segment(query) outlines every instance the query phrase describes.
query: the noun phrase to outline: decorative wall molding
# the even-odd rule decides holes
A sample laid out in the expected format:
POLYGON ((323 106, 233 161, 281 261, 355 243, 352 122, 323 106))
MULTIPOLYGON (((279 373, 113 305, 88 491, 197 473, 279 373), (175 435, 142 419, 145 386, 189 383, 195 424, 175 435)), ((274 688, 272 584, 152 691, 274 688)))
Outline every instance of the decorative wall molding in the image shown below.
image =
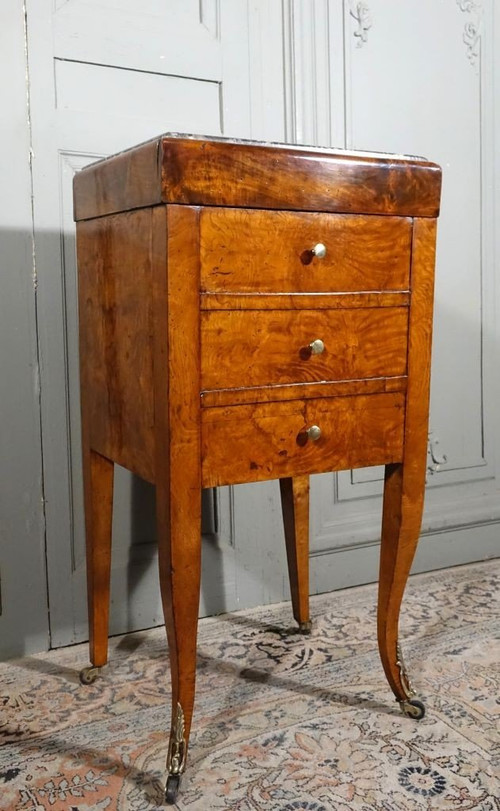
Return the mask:
POLYGON ((465 24, 463 34, 463 41, 465 45, 468 58, 471 64, 475 65, 480 53, 481 34, 482 18, 482 3, 475 0, 455 0, 461 12, 468 14, 469 18, 465 24))
POLYGON ((357 23, 358 27, 354 32, 354 36, 357 40, 357 48, 361 47, 368 39, 368 32, 373 24, 371 13, 368 5, 365 0, 360 0, 357 2, 351 0, 350 14, 357 23))
POLYGON ((199 0, 199 16, 200 22, 210 33, 214 39, 220 39, 220 0, 199 0))
POLYGON ((285 140, 290 143, 306 144, 327 146, 332 144, 332 128, 330 14, 330 6, 328 0, 282 0, 283 20, 285 87, 285 140))
POLYGON ((447 455, 441 452, 439 447, 440 443, 439 437, 435 433, 434 431, 430 431, 428 438, 428 459, 427 470, 430 475, 433 475, 440 472, 442 465, 447 463, 448 459, 447 455))
POLYGON ((228 486, 226 487, 219 487, 214 489, 215 519, 215 535, 219 546, 235 547, 235 517, 234 486, 228 486))
POLYGON ((471 12, 475 10, 479 10, 482 5, 475 0, 456 0, 457 4, 462 12, 471 12))

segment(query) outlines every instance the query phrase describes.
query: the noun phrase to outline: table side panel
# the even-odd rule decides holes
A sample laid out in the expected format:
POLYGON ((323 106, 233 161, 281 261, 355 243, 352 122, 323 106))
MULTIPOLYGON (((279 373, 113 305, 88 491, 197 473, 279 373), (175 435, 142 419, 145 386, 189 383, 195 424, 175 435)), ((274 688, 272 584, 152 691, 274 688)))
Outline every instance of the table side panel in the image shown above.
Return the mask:
POLYGON ((420 504, 419 509, 412 510, 412 517, 419 527, 423 510, 427 456, 432 346, 435 270, 437 220, 418 218, 414 223, 411 277, 411 302, 408 341, 408 388, 405 427, 405 470, 403 484, 403 498, 420 504))
MULTIPOLYGON (((171 469, 176 468, 177 481, 184 480, 184 489, 191 488, 190 498, 184 495, 171 505, 173 510, 182 509, 192 515, 194 507, 189 507, 189 500, 199 502, 197 510, 201 510, 201 502, 199 498, 200 476, 200 317, 199 290, 199 209, 192 207, 171 205, 166 207, 167 225, 168 284, 166 299, 154 302, 158 311, 165 308, 168 312, 168 396, 157 390, 156 399, 159 408, 168 407, 168 440, 171 469)), ((157 380, 165 379, 164 373, 157 380)), ((160 421, 165 422, 163 413, 160 421)), ((161 321, 158 315, 157 324, 161 321)))
POLYGON ((152 314, 152 209, 142 209, 79 223, 77 229, 77 242, 79 277, 79 303, 82 407, 87 410, 91 448, 149 481, 154 481, 152 314))
POLYGON ((99 161, 77 173, 73 181, 74 197, 74 217, 76 221, 88 219, 159 204, 162 200, 161 179, 161 168, 159 162, 159 143, 157 139, 107 159, 99 161))

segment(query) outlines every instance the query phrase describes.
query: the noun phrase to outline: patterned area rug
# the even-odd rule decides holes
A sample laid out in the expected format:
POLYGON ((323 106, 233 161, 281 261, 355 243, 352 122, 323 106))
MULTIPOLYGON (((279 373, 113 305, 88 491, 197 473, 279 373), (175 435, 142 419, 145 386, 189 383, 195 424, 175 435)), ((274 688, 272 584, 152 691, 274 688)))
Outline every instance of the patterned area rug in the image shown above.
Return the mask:
MULTIPOLYGON (((385 681, 376 647, 375 586, 362 587, 312 598, 314 625, 310 638, 290 633, 291 613, 288 603, 204 620, 200 624, 198 688, 188 770, 183 779, 177 808, 195 811, 222 809, 285 811, 416 811, 421 809, 500 810, 500 560, 413 577, 408 585, 401 628, 408 668, 428 711, 420 723, 403 716, 385 681)), ((111 663, 94 686, 80 687, 77 671, 87 663, 87 648, 83 645, 0 665, 0 809, 11 811, 150 811, 161 806, 169 708, 166 644, 162 628, 111 640, 111 663)))

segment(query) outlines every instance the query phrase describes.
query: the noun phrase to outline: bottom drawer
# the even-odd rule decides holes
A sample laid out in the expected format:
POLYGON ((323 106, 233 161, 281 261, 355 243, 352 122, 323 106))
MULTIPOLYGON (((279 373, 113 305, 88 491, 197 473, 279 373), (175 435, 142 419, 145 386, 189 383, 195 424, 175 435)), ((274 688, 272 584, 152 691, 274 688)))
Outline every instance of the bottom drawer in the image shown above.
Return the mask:
POLYGON ((207 487, 256 481, 390 463, 402 460, 405 394, 400 393, 387 393, 259 404, 208 408, 202 410, 202 486, 207 487), (313 439, 317 431, 306 431, 316 425, 320 430, 319 438, 313 439))

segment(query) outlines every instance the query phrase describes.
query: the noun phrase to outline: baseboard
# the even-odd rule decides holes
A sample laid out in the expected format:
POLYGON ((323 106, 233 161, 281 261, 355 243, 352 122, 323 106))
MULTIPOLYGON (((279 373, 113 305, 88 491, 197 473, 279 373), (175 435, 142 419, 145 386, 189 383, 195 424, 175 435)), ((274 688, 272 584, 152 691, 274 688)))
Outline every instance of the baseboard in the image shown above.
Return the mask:
MULTIPOLYGON (((496 521, 446 530, 430 531, 421 536, 412 570, 412 574, 435 570, 500 557, 500 522, 496 521)), ((311 573, 311 593, 322 593, 378 580, 379 554, 379 541, 370 541, 347 549, 329 550, 312 554, 310 563, 311 573)))

